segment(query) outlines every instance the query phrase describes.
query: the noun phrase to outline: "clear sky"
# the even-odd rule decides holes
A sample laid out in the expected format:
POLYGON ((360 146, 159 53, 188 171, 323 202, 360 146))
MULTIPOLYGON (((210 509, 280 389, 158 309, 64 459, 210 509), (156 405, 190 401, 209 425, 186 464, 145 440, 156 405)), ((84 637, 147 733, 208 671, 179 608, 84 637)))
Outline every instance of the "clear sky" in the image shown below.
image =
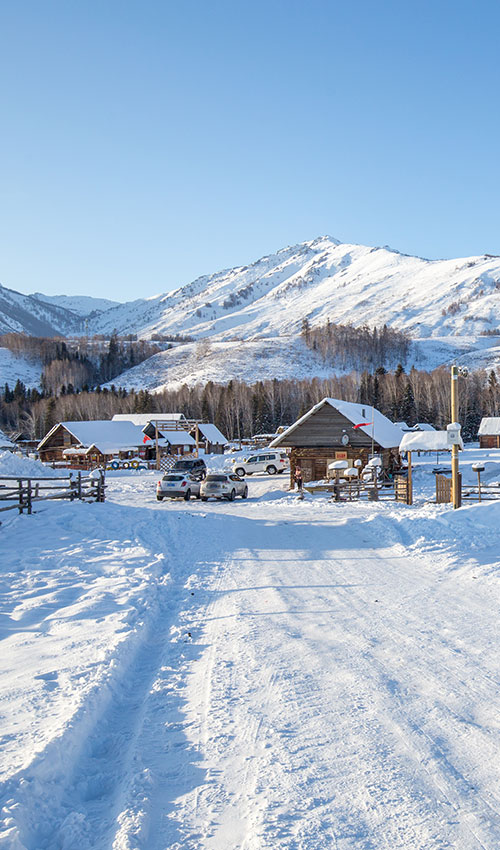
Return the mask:
POLYGON ((0 283, 18 291, 94 295, 125 301, 172 289, 206 273, 249 262, 285 246, 328 233, 344 242, 384 245, 431 258, 500 252, 499 202, 500 194, 500 2, 489 0, 174 0, 0 0, 0 283))

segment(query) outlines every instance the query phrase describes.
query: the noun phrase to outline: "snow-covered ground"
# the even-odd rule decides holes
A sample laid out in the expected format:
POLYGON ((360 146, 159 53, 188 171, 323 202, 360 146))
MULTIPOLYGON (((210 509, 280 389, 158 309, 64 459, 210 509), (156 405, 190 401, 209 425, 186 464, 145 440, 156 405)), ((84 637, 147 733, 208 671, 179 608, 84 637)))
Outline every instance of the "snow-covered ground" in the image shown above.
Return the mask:
MULTIPOLYGON (((1 514, 0 624, 3 647, 0 664, 2 850, 321 850, 445 850, 495 850, 500 844, 500 659, 497 652, 500 557, 500 501, 453 510, 432 504, 433 458, 420 458, 415 469, 417 500, 412 509, 392 502, 335 504, 323 495, 297 500, 283 476, 251 476, 249 500, 231 503, 157 502, 154 494, 157 472, 111 473, 106 504, 42 503, 32 517, 1 514)), ((460 457, 465 479, 475 479, 470 465, 478 456, 488 462, 488 480, 500 480, 500 452, 474 450, 460 457)))

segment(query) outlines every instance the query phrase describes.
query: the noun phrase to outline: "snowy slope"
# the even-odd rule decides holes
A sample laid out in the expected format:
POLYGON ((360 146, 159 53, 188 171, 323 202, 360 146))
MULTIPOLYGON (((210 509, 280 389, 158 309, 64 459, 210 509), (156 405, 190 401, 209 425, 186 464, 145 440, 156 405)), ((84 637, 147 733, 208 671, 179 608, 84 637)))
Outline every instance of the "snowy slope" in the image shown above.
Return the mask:
POLYGON ((97 298, 89 296, 69 296, 65 295, 49 296, 36 292, 32 297, 44 302, 62 307, 82 317, 86 317, 95 312, 101 312, 117 305, 119 302, 103 298, 97 298))
POLYGON ((59 305, 50 303, 33 295, 25 295, 0 285, 0 333, 14 332, 37 336, 68 335, 83 332, 83 324, 79 316, 59 305))
POLYGON ((484 256, 453 260, 430 261, 400 254, 389 249, 339 243, 331 238, 324 237, 285 249, 245 267, 240 267, 199 279, 175 292, 118 306, 98 316, 92 326, 96 332, 110 332, 115 326, 121 333, 133 328, 141 335, 149 335, 154 332, 193 335, 197 337, 215 336, 222 340, 237 336, 249 339, 298 332, 305 317, 313 324, 325 323, 328 318, 333 322, 376 325, 384 323, 409 331, 416 337, 459 335, 479 336, 480 332, 500 327, 500 258, 484 256))
MULTIPOLYGON (((3 515, 0 573, 1 686, 0 843, 1 850, 270 850, 445 850, 493 850, 500 845, 500 808, 496 797, 500 778, 500 662, 497 649, 499 588, 500 503, 469 506, 457 511, 427 503, 434 477, 416 466, 417 504, 412 508, 390 502, 334 505, 321 495, 298 503, 281 479, 253 477, 249 500, 232 503, 157 503, 154 496, 155 473, 112 475, 105 504, 41 504, 33 516, 3 515)), ((500 470, 499 451, 481 454, 500 470)))
POLYGON ((295 336, 288 336, 277 339, 241 340, 222 341, 210 339, 180 345, 155 355, 109 382, 128 389, 137 388, 152 390, 175 389, 184 384, 191 386, 208 382, 227 383, 233 378, 250 383, 260 380, 327 377, 333 372, 317 354, 309 349, 301 339, 295 336))
POLYGON ((25 358, 14 355, 9 349, 0 347, 0 387, 4 388, 6 382, 12 390, 18 379, 30 388, 38 388, 40 385, 42 367, 40 363, 31 361, 25 358))

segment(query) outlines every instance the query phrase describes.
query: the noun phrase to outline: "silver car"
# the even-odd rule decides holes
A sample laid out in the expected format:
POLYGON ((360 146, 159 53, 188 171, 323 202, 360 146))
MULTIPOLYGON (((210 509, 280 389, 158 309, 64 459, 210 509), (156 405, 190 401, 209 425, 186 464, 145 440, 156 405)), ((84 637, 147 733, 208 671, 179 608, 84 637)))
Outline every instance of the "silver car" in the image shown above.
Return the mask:
POLYGON ((165 474, 161 480, 157 482, 156 495, 157 500, 160 501, 166 498, 182 498, 187 501, 193 496, 200 498, 200 481, 198 477, 194 475, 171 472, 165 474))
POLYGON ((248 488, 245 482, 240 477, 233 473, 211 473, 202 481, 200 490, 201 500, 206 501, 211 497, 218 499, 226 499, 232 501, 238 496, 244 499, 248 497, 248 488))

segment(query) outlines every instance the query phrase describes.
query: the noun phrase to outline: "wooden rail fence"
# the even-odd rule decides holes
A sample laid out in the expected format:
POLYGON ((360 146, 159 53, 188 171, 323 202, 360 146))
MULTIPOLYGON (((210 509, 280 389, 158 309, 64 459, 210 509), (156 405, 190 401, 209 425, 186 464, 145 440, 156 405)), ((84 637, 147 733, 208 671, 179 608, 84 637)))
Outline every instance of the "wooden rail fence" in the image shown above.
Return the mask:
POLYGON ((0 476, 0 512, 16 509, 21 513, 26 512, 31 515, 34 503, 48 500, 65 499, 72 501, 76 499, 103 502, 105 498, 105 480, 103 471, 97 477, 83 476, 80 471, 76 475, 61 477, 34 477, 0 476))

